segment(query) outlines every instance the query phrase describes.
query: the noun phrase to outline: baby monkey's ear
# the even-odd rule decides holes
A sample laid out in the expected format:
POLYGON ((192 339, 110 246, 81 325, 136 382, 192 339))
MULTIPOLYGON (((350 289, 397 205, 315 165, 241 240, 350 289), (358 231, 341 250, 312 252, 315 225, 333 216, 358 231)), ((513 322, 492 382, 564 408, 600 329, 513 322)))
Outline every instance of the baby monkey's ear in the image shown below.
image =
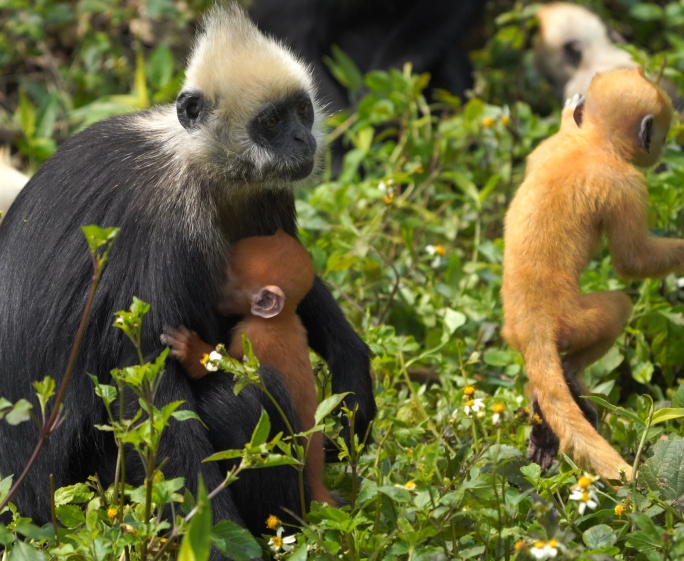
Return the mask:
POLYGON ((277 316, 283 310, 285 301, 285 295, 279 287, 271 285, 263 287, 254 297, 250 312, 254 315, 265 318, 271 318, 277 316))
POLYGON ((649 114, 642 119, 638 136, 638 145, 642 148, 648 153, 650 153, 652 128, 654 121, 654 116, 649 114))

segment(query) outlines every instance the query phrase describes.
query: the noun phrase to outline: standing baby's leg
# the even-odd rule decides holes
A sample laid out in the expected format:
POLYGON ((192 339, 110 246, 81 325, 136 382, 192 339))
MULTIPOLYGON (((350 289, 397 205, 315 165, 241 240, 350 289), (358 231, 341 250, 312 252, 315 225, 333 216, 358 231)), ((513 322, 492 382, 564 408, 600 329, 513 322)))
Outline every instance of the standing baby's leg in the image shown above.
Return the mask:
POLYGON ((166 344, 171 348, 170 355, 179 361, 187 375, 192 379, 196 380, 205 376, 209 373, 202 362, 204 356, 214 351, 213 347, 202 340, 196 332, 192 331, 181 325, 176 329, 165 327, 164 332, 161 337, 162 343, 166 344))

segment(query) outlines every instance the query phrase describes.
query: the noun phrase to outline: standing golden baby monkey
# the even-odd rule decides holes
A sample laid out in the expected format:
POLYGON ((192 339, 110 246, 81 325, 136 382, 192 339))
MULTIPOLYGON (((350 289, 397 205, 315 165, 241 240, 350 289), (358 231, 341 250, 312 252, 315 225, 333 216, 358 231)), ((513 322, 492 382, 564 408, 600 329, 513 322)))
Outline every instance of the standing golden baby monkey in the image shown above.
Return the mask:
POLYGON ((608 479, 618 479, 622 467, 629 479, 632 470, 588 420, 582 410, 591 418, 591 406, 580 409, 579 386, 572 376, 603 356, 612 346, 631 315, 631 300, 620 291, 580 294, 577 280, 605 233, 616 271, 622 276, 635 278, 656 277, 684 267, 684 240, 650 237, 647 226, 647 193, 643 174, 633 166, 650 167, 659 159, 671 121, 672 105, 666 93, 645 78, 642 69, 612 71, 594 76, 583 105, 574 111, 578 129, 565 120, 558 139, 542 144, 543 157, 531 153, 532 162, 505 218, 505 244, 502 295, 505 325, 502 333, 508 343, 523 352, 532 394, 537 401, 547 424, 559 438, 561 449, 573 457, 574 461, 608 479))

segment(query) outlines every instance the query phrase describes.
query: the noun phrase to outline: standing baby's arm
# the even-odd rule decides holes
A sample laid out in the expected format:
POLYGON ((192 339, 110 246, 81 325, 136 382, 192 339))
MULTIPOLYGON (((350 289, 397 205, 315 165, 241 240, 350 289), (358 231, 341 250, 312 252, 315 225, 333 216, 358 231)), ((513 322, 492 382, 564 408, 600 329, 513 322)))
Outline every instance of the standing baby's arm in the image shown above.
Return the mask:
POLYGON ((613 196, 603 220, 614 267, 619 274, 629 278, 638 278, 659 277, 674 271, 684 270, 684 240, 678 239, 653 237, 649 232, 647 223, 648 195, 642 178, 634 177, 624 184, 611 186, 613 196))
POLYGON ((205 367, 202 361, 203 357, 215 350, 212 346, 202 340, 196 332, 192 331, 181 325, 176 329, 165 327, 164 333, 161 337, 163 343, 167 344, 171 348, 170 355, 180 362, 187 375, 192 379, 199 379, 207 375, 209 372, 205 367))

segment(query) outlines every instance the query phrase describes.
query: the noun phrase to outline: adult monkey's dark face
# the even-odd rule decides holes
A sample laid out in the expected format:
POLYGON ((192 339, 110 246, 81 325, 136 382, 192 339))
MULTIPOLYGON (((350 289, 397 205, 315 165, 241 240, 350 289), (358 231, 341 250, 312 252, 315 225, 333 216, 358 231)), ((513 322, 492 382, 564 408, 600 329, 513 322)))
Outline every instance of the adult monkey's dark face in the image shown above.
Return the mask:
POLYGON ((313 170, 317 148, 317 142, 312 132, 314 121, 314 109, 309 95, 303 91, 288 98, 266 103, 250 123, 248 127, 249 134, 253 142, 274 156, 266 166, 270 171, 285 175, 284 179, 295 181, 308 177, 313 170))

